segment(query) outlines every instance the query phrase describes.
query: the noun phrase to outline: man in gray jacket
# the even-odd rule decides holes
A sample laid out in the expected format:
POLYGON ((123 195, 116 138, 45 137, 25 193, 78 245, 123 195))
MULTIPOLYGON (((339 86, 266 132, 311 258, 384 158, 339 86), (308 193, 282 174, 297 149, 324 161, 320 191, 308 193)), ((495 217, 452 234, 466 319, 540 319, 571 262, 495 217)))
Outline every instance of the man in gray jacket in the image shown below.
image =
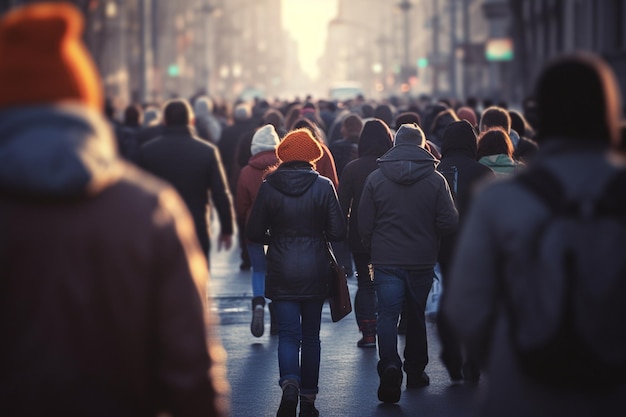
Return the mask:
POLYGON ((378 160, 379 168, 371 173, 366 180, 358 211, 359 221, 359 232, 366 248, 370 249, 376 290, 378 297, 378 315, 377 328, 379 352, 378 372, 380 377, 378 396, 383 403, 394 403, 400 400, 403 375, 401 359, 397 350, 397 324, 404 300, 406 299, 407 330, 404 357, 404 370, 407 375, 407 388, 420 388, 429 385, 429 377, 424 371, 428 361, 425 316, 425 306, 434 276, 434 267, 437 261, 440 237, 455 230, 458 222, 458 215, 446 179, 435 169, 438 162, 424 147, 426 142, 424 134, 417 124, 404 124, 397 131, 393 147, 378 160))

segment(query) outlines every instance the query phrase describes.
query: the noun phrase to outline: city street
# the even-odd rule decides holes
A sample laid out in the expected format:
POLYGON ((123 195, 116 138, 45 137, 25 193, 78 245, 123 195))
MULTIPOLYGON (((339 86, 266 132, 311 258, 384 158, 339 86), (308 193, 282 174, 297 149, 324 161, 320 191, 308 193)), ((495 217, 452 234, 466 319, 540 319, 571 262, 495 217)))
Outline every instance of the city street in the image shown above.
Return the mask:
MULTIPOLYGON (((316 405, 322 417, 442 416, 471 417, 476 415, 475 400, 480 394, 481 385, 451 384, 448 375, 438 357, 439 347, 435 323, 428 323, 430 362, 426 369, 432 384, 424 389, 403 390, 399 404, 389 405, 380 403, 377 397, 378 377, 376 372, 377 350, 357 348, 356 343, 360 336, 353 313, 336 324, 331 321, 329 308, 326 303, 323 312, 321 335, 322 344, 319 389, 316 405)), ((228 378, 231 385, 231 408, 233 417, 268 417, 276 415, 281 396, 281 390, 278 384, 277 348, 278 336, 269 336, 269 313, 266 306, 265 334, 259 339, 250 334, 251 296, 250 271, 240 272, 239 247, 234 247, 229 251, 217 252, 214 241, 211 257, 211 277, 210 288, 220 320, 219 333, 228 355, 228 378)), ((353 298, 356 291, 356 280, 352 276, 348 282, 353 298)), ((402 352, 405 337, 399 336, 399 346, 402 352)))

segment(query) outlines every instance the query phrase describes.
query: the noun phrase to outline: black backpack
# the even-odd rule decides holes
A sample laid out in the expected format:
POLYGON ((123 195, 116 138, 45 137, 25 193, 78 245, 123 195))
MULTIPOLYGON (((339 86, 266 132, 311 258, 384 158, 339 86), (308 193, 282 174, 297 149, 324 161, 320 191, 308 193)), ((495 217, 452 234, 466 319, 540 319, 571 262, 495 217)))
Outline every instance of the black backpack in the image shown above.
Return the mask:
POLYGON ((604 390, 626 382, 626 170, 619 170, 609 181, 599 197, 589 201, 568 201, 559 181, 545 168, 535 167, 517 175, 515 180, 551 210, 547 220, 531 233, 533 241, 529 252, 521 257, 516 266, 524 272, 507 281, 505 292, 506 305, 510 316, 512 341, 524 373, 535 381, 552 387, 570 390, 604 390))

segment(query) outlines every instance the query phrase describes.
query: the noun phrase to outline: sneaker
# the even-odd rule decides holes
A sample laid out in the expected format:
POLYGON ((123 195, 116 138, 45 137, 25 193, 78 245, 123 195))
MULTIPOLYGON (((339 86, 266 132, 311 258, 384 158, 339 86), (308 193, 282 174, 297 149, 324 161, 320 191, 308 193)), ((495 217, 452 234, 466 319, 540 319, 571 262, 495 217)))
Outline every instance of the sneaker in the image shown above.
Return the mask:
POLYGON ((293 384, 288 384, 284 386, 280 405, 276 417, 296 417, 296 409, 298 404, 299 394, 299 390, 297 385, 293 384))
POLYGON ((301 402, 300 404, 300 408, 299 417, 319 417, 319 412, 315 407, 313 403, 309 402, 301 402))
POLYGON ((256 337, 261 337, 264 332, 264 306, 260 304, 256 304, 253 310, 253 314, 251 324, 251 330, 252 334, 256 337))
POLYGON ((357 346, 363 348, 375 348, 376 346, 376 337, 374 336, 364 336, 357 342, 357 346))
POLYGON ((390 365, 382 373, 380 377, 380 384, 378 390, 378 397, 381 402, 386 403, 396 403, 400 400, 401 394, 401 387, 403 375, 401 370, 396 365, 390 365))
POLYGON ((407 388, 423 388, 429 385, 430 384, 430 380, 428 375, 424 372, 420 373, 422 374, 416 376, 412 375, 407 375, 407 388))

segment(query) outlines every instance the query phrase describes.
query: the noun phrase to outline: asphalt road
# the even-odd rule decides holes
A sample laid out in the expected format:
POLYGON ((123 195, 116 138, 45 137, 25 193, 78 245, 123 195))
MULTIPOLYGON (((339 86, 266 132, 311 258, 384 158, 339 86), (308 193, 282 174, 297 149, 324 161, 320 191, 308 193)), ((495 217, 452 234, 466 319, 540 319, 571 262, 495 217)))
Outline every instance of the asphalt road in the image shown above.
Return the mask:
MULTIPOLYGON (((431 380, 430 386, 422 389, 403 390, 400 402, 392 405, 380 403, 377 397, 378 379, 376 365, 378 358, 377 349, 357 348, 356 343, 360 336, 353 312, 337 324, 331 321, 329 308, 326 303, 323 312, 321 331, 321 360, 319 390, 316 403, 322 417, 367 417, 400 416, 439 417, 447 416, 462 417, 476 417, 476 402, 485 383, 484 377, 478 385, 462 384, 452 384, 438 357, 439 343, 436 333, 436 323, 428 322, 429 363, 426 370, 431 380)), ((268 417, 276 415, 282 391, 278 385, 277 345, 279 336, 269 336, 269 313, 266 307, 265 334, 258 339, 250 333, 251 303, 251 280, 249 271, 241 272, 239 268, 239 249, 235 247, 228 251, 217 252, 214 248, 211 254, 211 278, 209 289, 214 301, 213 306, 220 318, 219 333, 228 355, 228 378, 231 385, 231 409, 233 417, 268 417)), ((348 281, 352 297, 356 291, 356 280, 352 276, 348 281)), ((404 337, 400 335, 398 345, 401 353, 404 347, 404 337)))

